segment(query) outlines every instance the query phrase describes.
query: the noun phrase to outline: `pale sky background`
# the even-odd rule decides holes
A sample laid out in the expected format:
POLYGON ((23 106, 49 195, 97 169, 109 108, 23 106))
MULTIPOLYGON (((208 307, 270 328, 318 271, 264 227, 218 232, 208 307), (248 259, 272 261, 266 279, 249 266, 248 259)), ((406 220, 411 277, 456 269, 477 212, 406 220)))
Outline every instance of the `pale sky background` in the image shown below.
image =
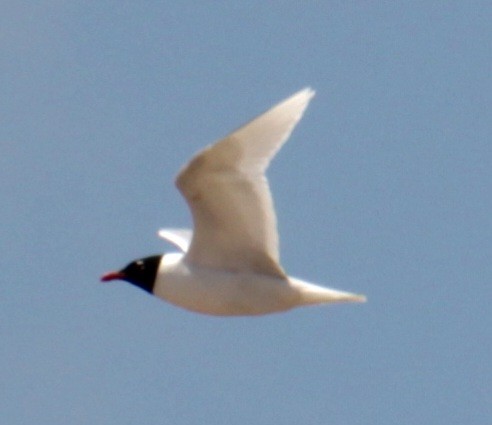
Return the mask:
POLYGON ((492 199, 492 3, 488 1, 387 1, 263 2, 4 1, 0 7, 0 423, 12 425, 39 424, 61 425, 84 424, 270 425, 274 424, 489 425, 492 415, 492 199), (193 153, 308 84, 318 92, 296 131, 272 164, 269 174, 277 208, 283 265, 291 274, 328 286, 367 294, 368 304, 308 308, 260 318, 225 319, 202 316, 172 307, 125 283, 100 284, 99 275, 138 257, 173 249, 154 235, 159 226, 190 226, 190 216, 172 181, 178 170, 193 153))

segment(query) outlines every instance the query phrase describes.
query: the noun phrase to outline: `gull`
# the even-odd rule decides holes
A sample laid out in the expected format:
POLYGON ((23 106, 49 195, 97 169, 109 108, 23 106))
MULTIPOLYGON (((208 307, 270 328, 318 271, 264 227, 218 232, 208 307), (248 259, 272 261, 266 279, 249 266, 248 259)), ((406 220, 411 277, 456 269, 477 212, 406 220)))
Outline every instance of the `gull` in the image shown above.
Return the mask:
POLYGON ((280 264, 277 223, 273 200, 265 173, 272 159, 288 138, 303 114, 315 92, 309 88, 304 88, 224 138, 200 151, 177 175, 176 185, 188 204, 193 219, 194 229, 161 229, 157 234, 178 248, 180 252, 167 253, 135 260, 119 271, 107 273, 101 277, 101 281, 124 280, 176 306, 198 313, 219 316, 253 316, 285 311, 302 306, 348 302, 363 302, 367 299, 361 295, 316 285, 288 275, 280 264))

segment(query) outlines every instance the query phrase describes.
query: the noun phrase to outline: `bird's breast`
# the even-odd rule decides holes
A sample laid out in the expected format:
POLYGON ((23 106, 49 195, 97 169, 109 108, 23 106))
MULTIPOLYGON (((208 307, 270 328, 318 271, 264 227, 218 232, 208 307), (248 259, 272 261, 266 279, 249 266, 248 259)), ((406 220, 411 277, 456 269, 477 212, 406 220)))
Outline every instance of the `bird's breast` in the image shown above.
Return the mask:
POLYGON ((206 314, 222 316, 258 315, 287 310, 297 305, 299 295, 291 286, 287 280, 248 272, 233 272, 217 270, 189 265, 184 260, 184 255, 180 253, 164 255, 160 266, 153 293, 158 297, 185 309, 206 314))

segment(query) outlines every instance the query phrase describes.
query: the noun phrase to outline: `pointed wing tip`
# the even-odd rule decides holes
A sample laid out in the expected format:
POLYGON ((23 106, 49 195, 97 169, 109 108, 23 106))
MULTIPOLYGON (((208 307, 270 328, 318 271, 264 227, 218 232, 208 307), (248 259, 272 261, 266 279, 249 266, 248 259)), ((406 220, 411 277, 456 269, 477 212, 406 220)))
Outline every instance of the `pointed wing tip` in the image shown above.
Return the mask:
POLYGON ((316 92, 312 87, 308 86, 301 90, 306 93, 309 97, 313 97, 316 93, 316 92))
POLYGON ((315 96, 316 92, 316 91, 309 86, 307 86, 295 94, 294 96, 298 96, 298 95, 306 98, 307 101, 309 101, 315 96))
POLYGON ((281 101, 280 105, 286 105, 284 106, 290 105, 290 107, 298 108, 301 112, 301 116, 309 103, 314 96, 315 96, 315 92, 312 88, 308 86, 298 91, 282 102, 281 101))

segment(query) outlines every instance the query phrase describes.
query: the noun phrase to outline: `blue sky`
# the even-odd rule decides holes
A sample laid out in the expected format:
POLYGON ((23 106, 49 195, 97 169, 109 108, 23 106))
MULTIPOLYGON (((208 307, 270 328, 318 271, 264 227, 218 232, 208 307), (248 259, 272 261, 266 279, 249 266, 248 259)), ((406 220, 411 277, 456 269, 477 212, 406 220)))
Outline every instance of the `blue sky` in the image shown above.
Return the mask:
POLYGON ((491 251, 492 7, 489 1, 409 2, 82 2, 40 1, 35 3, 5 1, 0 8, 0 231, 2 284, 0 288, 0 420, 7 424, 276 424, 488 424, 492 415, 491 251), (195 152, 307 84, 318 91, 305 116, 268 171, 278 213, 283 266, 292 274, 324 285, 367 294, 368 304, 308 308, 261 318, 214 319, 180 310, 123 283, 101 284, 98 276, 135 258, 173 249, 155 237, 158 227, 190 226, 190 216, 172 181, 180 166, 195 152))

